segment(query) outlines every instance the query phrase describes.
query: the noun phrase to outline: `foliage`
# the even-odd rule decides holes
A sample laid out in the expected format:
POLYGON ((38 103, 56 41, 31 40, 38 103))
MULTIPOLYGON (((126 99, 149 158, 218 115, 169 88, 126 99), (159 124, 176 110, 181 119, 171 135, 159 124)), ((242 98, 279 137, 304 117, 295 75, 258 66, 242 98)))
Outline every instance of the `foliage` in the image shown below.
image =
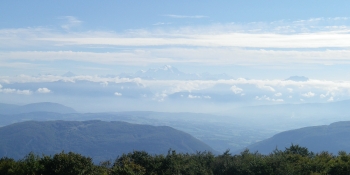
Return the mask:
POLYGON ((116 158, 114 162, 108 161, 101 162, 99 165, 94 164, 91 158, 72 152, 67 153, 63 152, 50 156, 40 156, 30 153, 22 159, 17 161, 11 158, 6 157, 0 158, 0 175, 39 175, 43 174, 48 175, 120 175, 155 175, 159 174, 172 175, 233 175, 264 175, 268 174, 273 175, 287 174, 294 175, 335 175, 350 174, 350 155, 343 151, 339 151, 338 155, 333 155, 327 152, 315 153, 309 152, 307 148, 296 145, 292 145, 283 151, 277 149, 268 155, 263 155, 257 152, 252 153, 248 149, 237 155, 233 155, 228 151, 216 156, 209 152, 199 152, 191 154, 178 153, 174 150, 169 150, 166 155, 152 155, 144 151, 134 151, 116 158))

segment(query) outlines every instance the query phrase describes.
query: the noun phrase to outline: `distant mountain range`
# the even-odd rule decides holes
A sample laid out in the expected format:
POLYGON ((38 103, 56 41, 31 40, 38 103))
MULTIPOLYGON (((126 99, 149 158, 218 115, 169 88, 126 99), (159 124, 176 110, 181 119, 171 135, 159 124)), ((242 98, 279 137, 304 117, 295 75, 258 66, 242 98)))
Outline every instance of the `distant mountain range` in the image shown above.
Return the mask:
POLYGON ((40 102, 42 103, 33 103, 21 106, 17 105, 8 104, 0 103, 0 114, 17 114, 35 112, 52 112, 65 114, 66 113, 76 113, 76 111, 72 108, 56 103, 44 102, 40 102))
MULTIPOLYGON (((77 113, 70 110, 66 111, 68 113, 62 113, 66 110, 58 110, 62 106, 58 104, 52 105, 59 108, 50 108, 42 109, 33 107, 30 112, 26 113, 6 114, 0 113, 0 126, 4 126, 19 122, 28 121, 51 121, 55 120, 76 121, 96 120, 109 121, 122 121, 131 123, 144 124, 156 126, 169 126, 190 134, 204 142, 219 152, 223 152, 228 149, 234 152, 240 150, 249 145, 273 136, 273 135, 284 131, 303 127, 330 124, 334 122, 350 120, 350 113, 347 109, 350 104, 350 101, 338 101, 340 102, 326 103, 300 104, 290 104, 262 106, 254 106, 234 109, 229 114, 223 116, 210 114, 196 113, 179 113, 163 112, 137 111, 106 113, 77 113)), ((19 106, 7 104, 0 104, 0 111, 17 108, 19 106)), ((27 106, 36 106, 37 104, 24 105, 27 106)), ((47 103, 38 103, 42 105, 47 103)))
POLYGON ((279 133, 268 139, 259 142, 247 147, 251 151, 257 151, 261 153, 266 154, 270 153, 277 148, 283 150, 291 146, 291 144, 298 145, 303 147, 307 147, 311 151, 316 152, 327 151, 331 153, 336 154, 340 151, 350 152, 350 121, 345 121, 341 122, 338 122, 327 125, 307 127, 299 129, 291 130, 279 133))
POLYGON ((119 75, 120 77, 125 78, 139 78, 146 79, 167 80, 207 80, 226 79, 230 79, 234 78, 224 73, 222 74, 217 74, 203 73, 199 74, 189 73, 185 73, 178 70, 177 68, 170 65, 165 65, 161 67, 156 69, 154 69, 142 70, 138 71, 134 74, 129 74, 123 73, 119 75))
MULTIPOLYGON (((118 75, 121 78, 140 78, 144 79, 165 80, 210 80, 229 79, 233 79, 233 76, 228 75, 224 73, 216 74, 212 74, 208 72, 200 73, 186 73, 179 70, 175 67, 170 65, 164 65, 164 66, 157 68, 151 68, 147 70, 140 70, 135 73, 122 73, 118 75)), ((310 79, 304 76, 292 76, 284 80, 299 81, 307 81, 310 79)), ((64 77, 73 77, 77 75, 70 71, 62 75, 64 77)), ((117 77, 114 75, 108 75, 104 77, 117 77)))
POLYGON ((169 149, 175 150, 182 153, 194 153, 197 151, 206 151, 215 152, 212 148, 188 134, 170 127, 164 126, 156 126, 132 124, 124 122, 108 122, 96 121, 49 121, 45 122, 31 121, 17 123, 0 128, 0 157, 6 156, 17 159, 22 158, 31 151, 39 155, 43 154, 50 155, 64 151, 66 152, 71 151, 92 157, 95 162, 103 161, 113 159, 119 155, 137 150, 144 150, 151 154, 166 154, 169 149))

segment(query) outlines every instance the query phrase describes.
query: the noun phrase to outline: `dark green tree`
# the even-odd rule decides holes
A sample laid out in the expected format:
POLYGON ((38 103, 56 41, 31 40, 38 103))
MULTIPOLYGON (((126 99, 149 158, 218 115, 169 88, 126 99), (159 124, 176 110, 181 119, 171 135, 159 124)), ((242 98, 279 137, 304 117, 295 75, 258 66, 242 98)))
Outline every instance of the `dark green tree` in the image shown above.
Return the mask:
POLYGON ((86 157, 76 153, 71 152, 67 153, 62 152, 58 154, 56 154, 52 157, 48 156, 44 156, 41 160, 41 164, 45 167, 43 171, 42 170, 42 174, 67 175, 94 175, 98 170, 93 163, 91 158, 90 157, 86 157))
POLYGON ((19 169, 18 164, 14 159, 6 157, 4 157, 0 159, 0 174, 3 175, 16 175, 16 174, 18 170, 19 169))

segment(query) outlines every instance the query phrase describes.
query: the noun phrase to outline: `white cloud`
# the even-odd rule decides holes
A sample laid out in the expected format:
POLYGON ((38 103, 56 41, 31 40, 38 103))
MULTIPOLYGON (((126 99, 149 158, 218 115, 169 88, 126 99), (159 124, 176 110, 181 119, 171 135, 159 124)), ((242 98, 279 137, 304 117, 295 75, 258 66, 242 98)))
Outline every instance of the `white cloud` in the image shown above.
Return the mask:
POLYGON ((211 99, 211 97, 209 96, 203 96, 203 98, 207 99, 211 99))
POLYGON ((282 96, 282 93, 275 93, 274 96, 278 96, 276 97, 282 96))
POLYGON ((13 94, 27 95, 31 95, 32 93, 32 91, 28 90, 20 90, 8 88, 3 89, 1 83, 0 85, 0 93, 13 94))
POLYGON ((7 93, 15 93, 18 91, 15 89, 5 88, 7 89, 0 89, 0 92, 7 93))
POLYGON ((39 93, 49 93, 52 91, 47 88, 38 88, 37 91, 39 93))
POLYGON ((38 38, 38 41, 42 41, 58 43, 62 45, 103 45, 126 46, 172 46, 170 45, 180 46, 215 47, 232 47, 255 48, 319 48, 336 47, 343 48, 350 47, 350 43, 346 41, 350 40, 350 34, 339 32, 318 32, 320 33, 296 34, 291 34, 287 35, 268 33, 255 34, 245 33, 235 33, 213 34, 198 34, 184 35, 175 38, 170 35, 168 37, 164 36, 124 37, 97 37, 85 36, 83 37, 79 36, 54 37, 38 38))
POLYGON ((173 61, 170 59, 153 57, 149 55, 149 53, 141 51, 128 52, 124 53, 123 52, 113 53, 104 53, 84 52, 62 51, 32 51, 24 52, 18 51, 20 52, 6 52, 0 53, 0 59, 5 60, 10 59, 14 60, 18 59, 20 60, 25 59, 33 61, 48 61, 63 60, 67 60, 85 62, 90 62, 102 64, 121 64, 142 65, 152 63, 163 63, 161 62, 168 63, 173 61), (139 62, 137 63, 131 63, 133 62, 139 62))
POLYGON ((118 92, 115 92, 114 95, 117 96, 122 96, 122 94, 118 92))
POLYGON ((198 96, 197 96, 189 94, 188 97, 188 98, 193 99, 200 99, 202 97, 198 96))
POLYGON ((301 95, 308 98, 316 96, 315 95, 315 93, 311 92, 306 93, 303 94, 301 95))
POLYGON ((234 85, 229 89, 232 91, 236 94, 239 94, 243 92, 243 89, 240 88, 234 85))
POLYGON ((288 92, 291 93, 293 92, 293 89, 291 88, 287 88, 288 92))

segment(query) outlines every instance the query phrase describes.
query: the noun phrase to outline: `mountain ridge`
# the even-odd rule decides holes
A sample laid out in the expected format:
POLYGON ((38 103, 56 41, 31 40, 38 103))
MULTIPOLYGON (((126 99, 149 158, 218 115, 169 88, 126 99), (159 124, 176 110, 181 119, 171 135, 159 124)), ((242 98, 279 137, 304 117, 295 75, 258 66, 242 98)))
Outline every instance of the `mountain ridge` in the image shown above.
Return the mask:
POLYGON ((120 77, 127 78, 134 78, 151 79, 168 80, 166 79, 181 80, 210 80, 227 79, 231 79, 232 77, 224 73, 218 74, 211 74, 207 72, 203 73, 186 73, 181 71, 175 67, 170 65, 164 65, 164 66, 157 68, 150 68, 147 70, 140 70, 133 74, 129 74, 123 73, 119 74, 120 77))
POLYGON ((52 112, 65 114, 68 113, 77 113, 77 111, 72 108, 66 106, 58 103, 46 102, 40 102, 38 103, 32 103, 24 105, 14 105, 2 103, 0 105, 0 114, 4 114, 6 115, 13 114, 17 114, 35 112, 52 112))
POLYGON ((89 121, 47 121, 45 122, 31 121, 17 123, 0 128, 0 157, 6 156, 18 159, 23 157, 31 151, 37 154, 43 154, 50 155, 61 152, 63 150, 66 152, 71 151, 83 154, 91 157, 96 161, 103 161, 111 159, 134 150, 146 151, 152 154, 166 154, 170 148, 178 152, 189 153, 194 153, 197 151, 208 151, 215 152, 212 148, 187 133, 175 129, 167 126, 157 126, 133 124, 125 122, 114 121, 108 122, 97 120, 91 120, 89 121))
POLYGON ((348 137, 350 134, 350 121, 338 121, 340 122, 335 122, 328 125, 324 125, 316 126, 305 127, 298 129, 290 130, 279 133, 265 140, 258 142, 247 147, 251 151, 257 151, 264 154, 268 154, 269 153, 276 148, 281 149, 288 147, 292 144, 301 146, 306 147, 311 151, 316 152, 327 151, 331 153, 336 154, 340 151, 350 152, 350 138, 348 137))

